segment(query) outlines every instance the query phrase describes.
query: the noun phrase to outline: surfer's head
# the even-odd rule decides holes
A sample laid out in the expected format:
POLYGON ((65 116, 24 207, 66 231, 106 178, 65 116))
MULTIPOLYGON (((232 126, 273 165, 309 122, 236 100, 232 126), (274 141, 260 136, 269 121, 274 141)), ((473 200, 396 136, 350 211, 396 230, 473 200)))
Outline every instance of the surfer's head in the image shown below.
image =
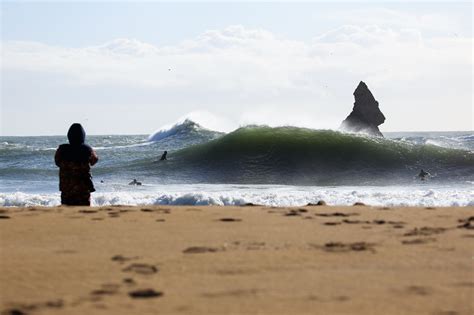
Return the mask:
POLYGON ((75 145, 79 145, 84 143, 85 141, 85 135, 86 137, 85 131, 82 126, 78 123, 75 123, 71 125, 67 134, 68 139, 70 144, 75 145))

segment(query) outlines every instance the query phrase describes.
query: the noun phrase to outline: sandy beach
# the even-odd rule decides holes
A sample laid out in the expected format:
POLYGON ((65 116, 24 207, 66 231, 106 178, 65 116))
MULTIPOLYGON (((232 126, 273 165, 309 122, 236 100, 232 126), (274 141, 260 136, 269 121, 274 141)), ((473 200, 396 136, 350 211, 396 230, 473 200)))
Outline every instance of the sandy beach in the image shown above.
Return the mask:
POLYGON ((432 208, 400 208, 360 206, 344 207, 317 206, 277 208, 255 206, 235 207, 191 206, 111 206, 98 208, 76 207, 60 207, 0 208, 1 253, 0 268, 1 314, 422 314, 443 315, 473 314, 474 264, 474 207, 432 208))

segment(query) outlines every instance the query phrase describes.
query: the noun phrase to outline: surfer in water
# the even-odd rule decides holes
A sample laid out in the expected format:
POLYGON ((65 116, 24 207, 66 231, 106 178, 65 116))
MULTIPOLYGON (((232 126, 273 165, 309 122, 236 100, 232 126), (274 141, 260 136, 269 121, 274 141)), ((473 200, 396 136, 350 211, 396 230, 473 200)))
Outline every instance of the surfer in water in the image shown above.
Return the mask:
POLYGON ((167 151, 164 151, 163 155, 161 156, 160 161, 168 160, 167 159, 167 151))
POLYGON ((130 185, 134 185, 141 186, 142 184, 143 183, 139 182, 135 179, 134 179, 128 184, 130 185))
POLYGON ((90 170, 91 166, 95 165, 98 161, 98 157, 96 153, 89 145, 85 144, 85 131, 80 123, 73 123, 69 129, 67 135, 69 142, 68 144, 61 144, 56 151, 55 156, 55 164, 60 168, 59 173, 59 188, 61 192, 61 203, 64 205, 77 205, 90 206, 90 193, 95 191, 90 170))
POLYGON ((419 174, 418 175, 418 179, 419 177, 421 181, 422 179, 422 181, 430 177, 430 173, 426 172, 422 169, 421 170, 419 174))

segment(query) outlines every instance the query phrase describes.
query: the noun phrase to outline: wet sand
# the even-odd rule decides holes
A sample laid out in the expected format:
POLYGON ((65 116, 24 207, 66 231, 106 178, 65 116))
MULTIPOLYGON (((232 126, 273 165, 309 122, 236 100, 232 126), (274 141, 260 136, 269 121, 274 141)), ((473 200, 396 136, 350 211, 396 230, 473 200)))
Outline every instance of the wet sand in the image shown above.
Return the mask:
POLYGON ((355 314, 430 314, 435 315, 474 314, 474 207, 448 208, 389 208, 361 206, 345 207, 314 206, 285 208, 274 208, 255 206, 238 207, 186 206, 153 206, 139 207, 114 206, 101 208, 63 207, 0 208, 0 311, 4 314, 355 314))

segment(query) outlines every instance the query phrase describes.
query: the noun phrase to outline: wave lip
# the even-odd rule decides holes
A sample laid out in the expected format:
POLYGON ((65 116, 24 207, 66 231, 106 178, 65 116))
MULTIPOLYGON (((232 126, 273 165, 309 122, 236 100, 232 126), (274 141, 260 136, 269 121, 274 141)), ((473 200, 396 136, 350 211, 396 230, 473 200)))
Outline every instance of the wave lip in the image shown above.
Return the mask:
POLYGON ((156 131, 148 137, 148 141, 152 142, 156 142, 175 135, 182 136, 186 136, 208 134, 223 134, 223 133, 215 131, 210 130, 203 127, 197 123, 189 119, 185 119, 183 122, 179 122, 174 125, 170 127, 164 127, 156 131))

